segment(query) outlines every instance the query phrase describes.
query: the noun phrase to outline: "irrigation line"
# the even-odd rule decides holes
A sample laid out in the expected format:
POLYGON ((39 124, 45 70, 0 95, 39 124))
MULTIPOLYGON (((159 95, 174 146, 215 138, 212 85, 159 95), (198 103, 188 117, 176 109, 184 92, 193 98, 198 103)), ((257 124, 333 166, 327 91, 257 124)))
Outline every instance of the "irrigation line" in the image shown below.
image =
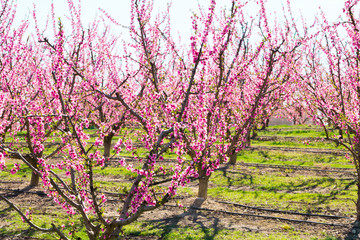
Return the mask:
MULTIPOLYGON (((327 139, 323 137, 301 137, 283 136, 275 135, 271 136, 265 135, 261 135, 263 136, 257 136, 253 139, 255 140, 262 141, 286 141, 297 142, 304 141, 315 142, 319 142, 334 143, 334 142, 331 138, 327 139)), ((344 142, 348 143, 348 139, 343 139, 344 142)))
MULTIPOLYGON (((269 128, 261 129, 257 129, 257 131, 261 132, 266 131, 264 132, 269 131, 286 131, 284 132, 293 131, 311 131, 322 132, 324 131, 323 128, 313 128, 309 127, 311 128, 269 128)), ((328 131, 333 131, 338 129, 328 129, 328 131)))
POLYGON ((0 183, 15 183, 13 184, 20 183, 24 183, 21 181, 0 181, 0 183))
POLYGON ((269 164, 249 163, 238 163, 235 165, 246 166, 257 167, 270 168, 293 169, 300 170, 326 172, 343 172, 350 173, 355 172, 355 169, 351 168, 341 168, 323 169, 315 167, 307 166, 285 165, 277 165, 269 164))
MULTIPOLYGON (((113 162, 119 161, 121 159, 125 159, 127 161, 139 161, 139 159, 142 159, 143 161, 147 160, 144 158, 146 157, 142 158, 130 156, 117 156, 119 157, 114 157, 109 159, 108 161, 113 162), (136 158, 138 159, 135 159, 136 158)), ((175 162, 178 160, 176 159, 171 159, 165 158, 162 160, 158 160, 159 163, 164 162, 175 162)))
POLYGON ((251 146, 244 148, 247 150, 276 150, 281 151, 300 152, 314 153, 323 154, 328 154, 343 155, 347 153, 349 151, 338 149, 333 149, 313 148, 303 148, 285 147, 281 147, 263 146, 251 146))
POLYGON ((35 194, 39 196, 46 196, 48 195, 44 192, 40 191, 34 191, 20 190, 16 190, 10 189, 0 188, 0 191, 14 192, 19 193, 24 193, 35 194))
POLYGON ((312 141, 332 143, 334 142, 329 139, 328 139, 320 137, 300 137, 282 136, 275 136, 277 135, 272 136, 268 136, 264 135, 265 136, 258 136, 254 138, 254 140, 263 141, 292 141, 290 142, 299 141, 312 141))
POLYGON ((321 214, 303 213, 298 212, 281 210, 264 208, 252 206, 245 205, 232 202, 223 201, 215 200, 215 202, 232 205, 239 207, 247 208, 252 209, 263 211, 273 212, 278 213, 289 214, 293 215, 310 216, 326 218, 341 219, 352 219, 352 218, 344 216, 329 215, 321 214))
MULTIPOLYGON (((203 208, 191 206, 187 207, 184 208, 199 210, 203 211, 218 212, 227 214, 232 215, 244 216, 251 217, 255 217, 269 219, 285 221, 292 222, 301 223, 312 224, 323 225, 339 227, 347 227, 347 225, 331 223, 316 222, 312 221, 303 220, 291 219, 287 218, 270 216, 264 215, 260 215, 243 213, 233 212, 222 210, 216 210, 207 208, 203 208)), ((167 204, 163 206, 174 207, 180 208, 176 205, 167 205, 167 204)))

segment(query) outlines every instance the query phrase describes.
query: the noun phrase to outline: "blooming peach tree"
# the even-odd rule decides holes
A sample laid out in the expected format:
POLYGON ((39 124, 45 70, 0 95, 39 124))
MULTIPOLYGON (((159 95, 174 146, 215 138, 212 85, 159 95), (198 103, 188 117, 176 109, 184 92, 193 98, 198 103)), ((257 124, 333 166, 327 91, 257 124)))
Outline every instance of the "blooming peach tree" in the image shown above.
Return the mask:
MULTIPOLYGON (((171 38, 168 13, 160 14, 156 20, 152 20, 152 1, 132 1, 132 20, 130 28, 131 42, 126 43, 123 55, 116 56, 111 52, 116 42, 109 38, 105 38, 96 21, 89 29, 84 29, 81 22, 81 10, 70 0, 69 9, 71 28, 71 34, 66 34, 67 29, 55 18, 53 9, 52 18, 54 33, 53 37, 45 37, 38 31, 25 46, 28 52, 29 67, 24 74, 29 74, 34 91, 30 88, 22 93, 28 102, 18 102, 16 114, 9 107, 7 111, 10 120, 16 117, 11 130, 12 135, 18 136, 24 125, 31 144, 24 151, 12 144, 1 143, 1 166, 5 166, 6 159, 15 156, 40 177, 44 191, 70 215, 80 216, 90 239, 116 239, 122 231, 122 227, 134 221, 144 212, 158 208, 176 194, 177 188, 189 182, 191 178, 198 176, 197 162, 184 162, 187 146, 182 131, 186 131, 191 109, 195 108, 196 99, 206 98, 209 82, 204 81, 204 89, 201 78, 204 74, 206 60, 202 58, 202 50, 197 51, 195 45, 191 44, 190 48, 178 47, 171 38), (96 185, 95 167, 104 165, 105 159, 100 152, 103 137, 111 130, 99 130, 95 143, 89 143, 90 138, 86 131, 92 121, 89 112, 98 110, 99 106, 116 111, 115 116, 129 116, 129 122, 134 128, 140 142, 137 146, 130 135, 121 137, 114 147, 115 152, 120 155, 125 151, 131 151, 138 163, 134 167, 123 158, 119 159, 119 167, 136 174, 128 191, 119 193, 122 204, 119 208, 119 217, 105 218, 107 197, 96 185), (177 162, 171 166, 162 166, 163 155, 172 150, 177 156, 177 162), (62 141, 51 154, 44 156, 44 150, 48 141, 56 137, 62 141), (188 58, 180 57, 182 53, 191 53, 188 58), (36 162, 35 166, 28 159, 26 153, 36 162), (123 71, 116 70, 123 67, 123 71), (26 95, 33 94, 33 98, 26 95)), ((34 221, 4 196, 0 196, 5 201, 20 214, 25 221, 37 230, 47 232, 53 232, 63 239, 69 239, 65 234, 68 230, 52 224, 50 228, 43 228, 36 225, 34 221)), ((210 16, 194 36, 205 50, 211 28, 214 2, 208 11, 210 16)), ((7 104, 8 94, 4 91, 2 95, 2 104, 7 104)), ((114 124, 101 120, 99 126, 109 127, 114 124)), ((13 96, 14 101, 21 101, 21 97, 13 96)), ((14 73, 10 71, 6 77, 14 73)), ((27 75, 21 75, 25 80, 27 75)))
POLYGON ((344 20, 334 24, 329 23, 323 14, 319 32, 314 36, 313 40, 306 47, 306 67, 297 74, 303 79, 302 83, 303 101, 312 117, 313 121, 324 128, 328 139, 345 148, 348 152, 347 156, 355 165, 357 174, 358 198, 356 202, 357 220, 360 220, 360 140, 360 112, 359 108, 360 100, 359 63, 360 62, 359 41, 360 20, 355 13, 358 9, 358 5, 359 1, 353 0, 349 1, 345 1, 344 10, 344 20), (339 134, 331 134, 332 128, 339 129, 339 134), (347 34, 340 34, 341 31, 347 34))

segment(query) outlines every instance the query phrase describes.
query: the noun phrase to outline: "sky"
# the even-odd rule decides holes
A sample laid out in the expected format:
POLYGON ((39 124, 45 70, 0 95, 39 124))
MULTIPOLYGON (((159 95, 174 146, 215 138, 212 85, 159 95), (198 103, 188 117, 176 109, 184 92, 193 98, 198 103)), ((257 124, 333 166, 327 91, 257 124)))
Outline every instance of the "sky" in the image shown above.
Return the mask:
MULTIPOLYGON (((128 26, 130 19, 130 0, 82 0, 82 17, 84 25, 88 25, 95 16, 101 14, 98 9, 102 8, 121 24, 128 26)), ((335 21, 342 12, 345 0, 290 0, 294 16, 296 20, 300 20, 301 13, 310 24, 313 20, 320 7, 330 21, 335 21)), ((190 36, 191 30, 191 19, 192 11, 196 10, 198 5, 207 5, 211 0, 172 0, 171 19, 172 31, 176 34, 180 34, 184 36, 190 36)), ((45 26, 47 16, 50 12, 51 0, 17 0, 18 7, 17 8, 16 22, 17 24, 23 19, 29 19, 31 23, 30 30, 34 28, 32 16, 33 4, 34 2, 37 8, 38 20, 40 27, 45 26)), ((68 7, 67 0, 53 0, 55 7, 55 15, 64 19, 68 11, 68 7)), ((266 8, 268 12, 282 12, 282 6, 286 4, 286 0, 268 0, 266 4, 266 8)), ((154 9, 158 11, 165 8, 169 0, 154 0, 154 9)), ((217 0, 217 6, 230 5, 230 0, 217 0)), ((246 9, 249 14, 255 14, 257 9, 250 6, 246 9)), ((250 0, 251 3, 256 0, 250 0)))

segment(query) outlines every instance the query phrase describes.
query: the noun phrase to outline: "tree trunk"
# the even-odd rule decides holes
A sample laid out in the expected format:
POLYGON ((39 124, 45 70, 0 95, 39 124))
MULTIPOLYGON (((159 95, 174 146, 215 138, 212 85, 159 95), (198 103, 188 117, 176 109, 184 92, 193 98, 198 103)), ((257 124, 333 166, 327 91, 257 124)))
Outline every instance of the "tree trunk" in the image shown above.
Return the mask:
MULTIPOLYGON (((32 171, 31 179, 30 181, 30 185, 31 187, 35 187, 38 186, 40 178, 40 177, 36 172, 32 171)), ((26 158, 31 165, 35 168, 38 169, 38 165, 36 159, 30 156, 29 156, 26 158)))
MULTIPOLYGON (((356 204, 356 220, 359 221, 360 221, 360 183, 358 178, 357 187, 358 188, 357 191, 358 198, 356 204)), ((358 177, 359 179, 359 176, 358 177)))
POLYGON ((357 193, 356 210, 356 221, 360 221, 360 171, 358 168, 360 160, 360 144, 358 143, 356 144, 354 144, 354 150, 355 154, 353 156, 353 160, 356 167, 357 177, 357 193))
POLYGON ((270 119, 268 117, 265 121, 265 127, 268 128, 269 126, 270 119))
POLYGON ((36 187, 39 183, 40 177, 37 173, 33 172, 32 173, 30 182, 30 186, 32 187, 36 187))
POLYGON ((258 136, 257 131, 257 126, 255 126, 252 130, 252 136, 249 138, 254 139, 258 136))
POLYGON ((246 139, 245 146, 248 147, 250 146, 251 142, 251 136, 250 132, 251 134, 250 130, 249 130, 246 135, 246 139))
POLYGON ((105 233, 103 235, 105 240, 106 239, 112 240, 121 239, 120 236, 120 235, 122 231, 122 227, 120 226, 118 227, 111 228, 111 227, 107 229, 105 233))
POLYGON ((229 162, 229 164, 235 165, 237 160, 237 157, 238 153, 237 152, 233 153, 230 157, 229 162))
POLYGON ((264 120, 261 125, 260 131, 261 130, 265 130, 266 128, 266 120, 264 120))
POLYGON ((105 136, 103 141, 104 143, 103 142, 104 148, 104 154, 103 154, 105 158, 109 158, 110 157, 111 147, 112 140, 113 136, 113 134, 108 134, 110 135, 105 136))
POLYGON ((208 186, 210 175, 208 177, 206 174, 206 170, 202 169, 201 164, 201 163, 197 166, 199 166, 199 181, 198 194, 197 198, 192 205, 193 206, 197 207, 201 207, 202 203, 207 199, 208 186))
POLYGON ((343 139, 343 131, 340 127, 339 131, 340 139, 343 139))
POLYGON ((207 199, 208 185, 210 176, 206 176, 206 175, 201 177, 200 176, 199 181, 198 198, 203 198, 204 200, 207 199))

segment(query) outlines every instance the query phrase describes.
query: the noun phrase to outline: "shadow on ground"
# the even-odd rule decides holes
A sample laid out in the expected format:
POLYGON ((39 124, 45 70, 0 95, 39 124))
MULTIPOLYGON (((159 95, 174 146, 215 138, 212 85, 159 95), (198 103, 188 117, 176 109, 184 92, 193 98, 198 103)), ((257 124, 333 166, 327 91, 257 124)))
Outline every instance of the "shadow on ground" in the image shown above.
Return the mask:
POLYGON ((344 240, 359 240, 360 238, 360 222, 356 221, 355 221, 350 229, 344 238, 344 240))
MULTIPOLYGON (((215 216, 210 216, 201 212, 201 211, 189 208, 186 212, 177 216, 170 218, 159 219, 155 220, 151 220, 152 226, 151 230, 159 229, 163 229, 160 239, 164 238, 168 235, 174 230, 182 228, 183 230, 184 226, 181 226, 180 221, 186 218, 187 221, 191 221, 192 225, 196 225, 190 228, 201 229, 204 234, 204 239, 208 240, 212 240, 216 237, 220 230, 219 222, 220 224, 220 218, 215 216), (206 226, 205 224, 206 221, 206 226)), ((193 239, 190 234, 186 239, 193 239)))

